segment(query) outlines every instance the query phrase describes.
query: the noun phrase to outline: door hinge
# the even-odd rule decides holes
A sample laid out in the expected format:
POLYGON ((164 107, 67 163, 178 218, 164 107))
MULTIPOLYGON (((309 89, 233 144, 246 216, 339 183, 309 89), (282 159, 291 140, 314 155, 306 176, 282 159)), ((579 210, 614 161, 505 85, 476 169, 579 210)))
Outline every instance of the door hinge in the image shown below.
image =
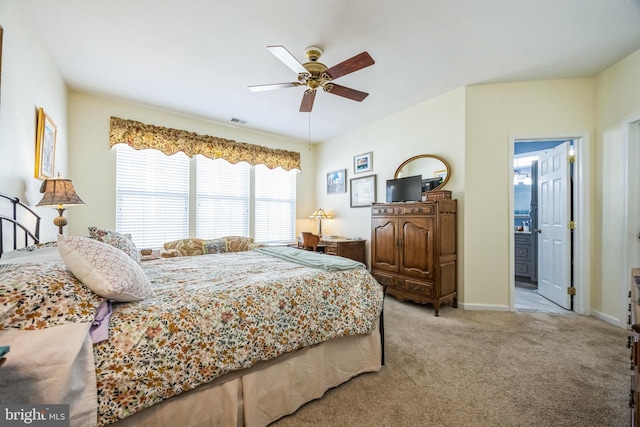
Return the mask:
POLYGON ((575 163, 575 155, 569 155, 567 159, 568 163, 571 164, 575 163))
POLYGON ((568 229, 573 230, 576 228, 576 224, 575 221, 569 221, 568 224, 568 229))
POLYGON ((571 287, 567 288, 567 291, 568 295, 575 296, 576 294, 576 288, 574 287, 571 287))

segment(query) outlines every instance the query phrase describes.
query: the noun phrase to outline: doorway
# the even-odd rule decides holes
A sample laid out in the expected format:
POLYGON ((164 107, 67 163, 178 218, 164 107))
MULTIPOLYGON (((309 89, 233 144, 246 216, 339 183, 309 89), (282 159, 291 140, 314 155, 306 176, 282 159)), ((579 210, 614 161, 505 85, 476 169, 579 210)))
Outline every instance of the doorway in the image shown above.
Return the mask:
MULTIPOLYGON (((588 194, 584 190, 589 172, 583 167, 588 164, 588 142, 587 135, 581 136, 564 136, 545 138, 513 138, 511 142, 510 186, 511 249, 510 254, 511 311, 536 311, 587 314, 590 310, 588 292, 590 280, 587 261, 590 250, 588 242, 589 227, 588 194), (565 261, 550 269, 548 265, 560 257, 555 253, 550 257, 548 239, 540 234, 545 224, 538 224, 537 203, 544 195, 537 197, 536 190, 530 191, 533 187, 538 188, 535 158, 540 153, 548 152, 565 141, 570 141, 573 149, 571 172, 567 177, 566 208, 568 217, 572 222, 558 222, 558 228, 564 228, 567 237, 565 261), (565 270, 565 276, 559 283, 566 283, 561 290, 568 292, 575 289, 575 297, 560 295, 558 302, 557 295, 545 298, 538 293, 539 280, 544 280, 549 270, 558 271, 565 270), (534 161, 533 169, 529 158, 529 163, 515 161, 532 157, 534 161), (538 271, 540 261, 547 264, 546 271, 538 271), (577 222, 581 225, 572 231, 567 228, 577 222), (540 252, 539 245, 547 248, 540 252), (555 299, 559 306, 548 299, 555 299), (544 276, 540 279, 540 273, 544 276)), ((544 291, 548 291, 549 281, 544 281, 544 291)), ((563 245, 555 245, 558 249, 563 245)), ((544 219, 544 212, 540 218, 544 219)))
MULTIPOLYGON (((640 161, 640 117, 636 116, 623 122, 626 132, 623 144, 623 153, 626 153, 627 162, 623 166, 623 172, 626 190, 624 201, 626 205, 624 209, 624 226, 621 237, 623 244, 622 255, 626 257, 622 265, 623 269, 621 277, 627 278, 632 268, 640 267, 640 177, 637 166, 640 161)), ((628 285, 622 288, 620 313, 627 313, 626 305, 628 301, 627 293, 630 289, 628 285)))

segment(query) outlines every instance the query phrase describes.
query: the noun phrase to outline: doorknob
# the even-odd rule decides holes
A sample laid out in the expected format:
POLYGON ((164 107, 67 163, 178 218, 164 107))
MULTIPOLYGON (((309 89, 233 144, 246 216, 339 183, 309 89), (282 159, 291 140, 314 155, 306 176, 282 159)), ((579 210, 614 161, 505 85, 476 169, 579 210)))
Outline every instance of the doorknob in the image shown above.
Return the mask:
POLYGON ((539 233, 543 232, 542 231, 542 230, 538 228, 537 228, 533 230, 536 232, 539 233))

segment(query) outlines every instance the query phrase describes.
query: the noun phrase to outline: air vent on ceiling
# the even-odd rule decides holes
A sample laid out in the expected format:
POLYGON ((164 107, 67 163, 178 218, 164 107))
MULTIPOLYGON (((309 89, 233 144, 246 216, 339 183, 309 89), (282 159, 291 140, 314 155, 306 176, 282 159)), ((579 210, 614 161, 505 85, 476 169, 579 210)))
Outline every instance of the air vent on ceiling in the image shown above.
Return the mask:
POLYGON ((246 120, 242 120, 237 118, 231 118, 230 122, 236 123, 243 124, 243 125, 247 123, 247 121, 246 120))

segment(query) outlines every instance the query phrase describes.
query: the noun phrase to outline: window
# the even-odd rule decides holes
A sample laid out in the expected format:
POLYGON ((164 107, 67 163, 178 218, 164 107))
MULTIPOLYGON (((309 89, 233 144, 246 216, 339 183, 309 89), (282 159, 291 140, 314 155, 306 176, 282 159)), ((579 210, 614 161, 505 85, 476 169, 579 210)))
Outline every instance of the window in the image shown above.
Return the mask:
POLYGON ((258 165, 254 167, 255 175, 255 240, 261 242, 290 242, 295 240, 296 198, 296 171, 285 171, 281 168, 269 169, 263 165, 258 165))
POLYGON ((231 164, 222 159, 213 160, 200 155, 190 159, 182 153, 167 156, 155 150, 134 150, 124 144, 117 144, 117 215, 116 228, 119 232, 131 233, 135 243, 140 247, 160 247, 164 242, 194 236, 206 239, 232 235, 253 237, 258 242, 291 242, 295 240, 296 217, 296 186, 297 170, 285 171, 280 168, 270 169, 263 165, 252 167, 245 162, 231 164), (193 180, 191 190, 189 184, 190 172, 193 180), (190 204, 194 211, 190 216, 190 204))
POLYGON ((189 158, 182 152, 169 156, 153 149, 135 150, 124 144, 117 144, 116 208, 116 228, 119 232, 131 234, 134 241, 139 247, 159 247, 162 243, 189 236, 189 158))
POLYGON ((212 160, 201 155, 196 155, 196 236, 203 238, 214 238, 234 235, 249 236, 250 175, 251 167, 247 162, 241 162, 233 165, 223 159, 212 160))

